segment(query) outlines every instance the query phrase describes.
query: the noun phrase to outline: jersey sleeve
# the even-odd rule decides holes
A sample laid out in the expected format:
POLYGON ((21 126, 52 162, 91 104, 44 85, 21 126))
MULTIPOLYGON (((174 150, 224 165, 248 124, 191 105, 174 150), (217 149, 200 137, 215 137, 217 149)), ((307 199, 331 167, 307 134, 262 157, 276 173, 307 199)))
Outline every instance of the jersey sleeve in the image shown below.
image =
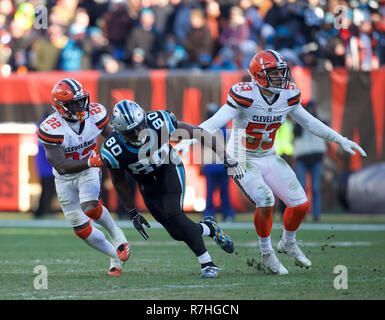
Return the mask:
POLYGON ((102 131, 108 123, 109 120, 107 111, 105 107, 101 104, 97 103, 91 103, 89 109, 90 116, 93 120, 98 129, 102 131))
POLYGON ((177 129, 178 125, 177 126, 178 121, 175 115, 171 112, 167 110, 162 110, 158 112, 160 112, 163 118, 166 123, 167 128, 170 134, 171 134, 177 129))
POLYGON ((242 83, 238 83, 232 86, 229 91, 226 102, 227 105, 233 108, 246 108, 250 107, 253 103, 252 94, 253 90, 251 85, 246 82, 242 83))
POLYGON ((56 145, 60 146, 63 143, 64 139, 64 135, 61 129, 62 126, 60 122, 54 117, 49 117, 41 123, 39 127, 37 132, 38 138, 43 144, 56 145))
POLYGON ((297 105, 301 103, 301 93, 297 86, 296 87, 295 83, 291 82, 287 91, 288 95, 287 102, 289 106, 293 106, 297 105))
POLYGON ((105 142, 101 145, 100 152, 100 158, 103 162, 105 167, 107 168, 114 169, 120 169, 120 165, 119 161, 114 155, 112 150, 108 147, 107 147, 105 142))

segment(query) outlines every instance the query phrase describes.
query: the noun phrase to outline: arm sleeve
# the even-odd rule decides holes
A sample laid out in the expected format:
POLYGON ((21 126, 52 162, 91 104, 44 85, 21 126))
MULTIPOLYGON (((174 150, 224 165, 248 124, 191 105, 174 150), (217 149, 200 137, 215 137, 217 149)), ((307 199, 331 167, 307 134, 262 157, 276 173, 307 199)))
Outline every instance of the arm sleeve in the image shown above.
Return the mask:
POLYGON ((301 104, 299 104, 289 113, 301 126, 309 131, 315 135, 332 142, 340 143, 343 141, 344 137, 326 125, 316 118, 312 116, 309 112, 304 109, 301 104))
POLYGON ((210 132, 211 133, 225 126, 228 122, 232 120, 238 115, 240 109, 236 109, 225 104, 210 118, 198 126, 210 132))

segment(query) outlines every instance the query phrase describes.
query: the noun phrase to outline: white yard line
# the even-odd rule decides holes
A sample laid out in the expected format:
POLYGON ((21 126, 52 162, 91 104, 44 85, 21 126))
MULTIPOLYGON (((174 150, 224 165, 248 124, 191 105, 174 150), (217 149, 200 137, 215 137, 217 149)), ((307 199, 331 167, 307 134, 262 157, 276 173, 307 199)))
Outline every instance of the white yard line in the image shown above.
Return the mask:
MULTIPOLYGON (((344 224, 338 223, 334 224, 326 223, 302 223, 299 230, 322 231, 385 231, 385 224, 344 224)), ((71 228, 70 224, 64 220, 53 220, 48 219, 44 220, 0 220, 0 227, 13 228, 23 227, 40 228, 71 228)), ((228 223, 224 222, 219 225, 225 230, 254 230, 255 228, 253 223, 245 222, 240 222, 228 223)), ((133 228, 132 222, 128 221, 116 221, 117 225, 122 228, 133 228)), ((163 228, 159 223, 151 221, 151 229, 159 229, 163 228)), ((281 230, 283 226, 282 223, 273 223, 273 230, 281 230)))

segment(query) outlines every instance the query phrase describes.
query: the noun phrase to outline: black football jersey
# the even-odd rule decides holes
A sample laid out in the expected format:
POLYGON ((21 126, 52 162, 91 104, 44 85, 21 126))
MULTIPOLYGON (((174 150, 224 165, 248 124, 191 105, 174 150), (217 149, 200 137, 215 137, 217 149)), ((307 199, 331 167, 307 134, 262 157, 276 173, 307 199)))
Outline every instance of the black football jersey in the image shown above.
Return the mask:
POLYGON ((165 110, 151 112, 146 115, 147 119, 148 137, 145 143, 139 148, 125 142, 121 136, 115 130, 106 140, 100 148, 101 159, 106 167, 112 169, 123 169, 127 170, 138 180, 147 180, 152 175, 156 174, 158 168, 164 164, 172 163, 176 165, 180 164, 181 160, 169 142, 170 135, 177 129, 177 120, 173 113, 165 110))

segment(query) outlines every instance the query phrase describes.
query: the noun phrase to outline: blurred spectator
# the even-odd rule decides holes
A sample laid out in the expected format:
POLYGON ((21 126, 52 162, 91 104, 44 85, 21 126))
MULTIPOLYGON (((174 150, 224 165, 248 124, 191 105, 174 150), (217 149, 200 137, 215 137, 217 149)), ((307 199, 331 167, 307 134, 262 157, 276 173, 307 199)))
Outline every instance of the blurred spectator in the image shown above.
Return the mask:
POLYGON ((211 69, 214 70, 237 70, 238 66, 236 62, 236 54, 232 48, 232 47, 227 46, 223 46, 219 51, 218 55, 215 58, 212 64, 211 65, 211 69))
POLYGON ((132 56, 134 48, 140 48, 144 51, 144 55, 145 63, 148 67, 156 67, 156 57, 161 48, 162 38, 158 31, 156 29, 154 23, 154 15, 151 9, 145 9, 140 13, 139 25, 133 29, 131 34, 128 38, 126 46, 126 52, 128 61, 132 61, 132 56))
POLYGON ((34 68, 37 71, 49 71, 53 70, 58 69, 61 51, 67 43, 68 39, 64 32, 63 28, 59 25, 53 24, 48 27, 48 31, 44 34, 33 43, 32 48, 33 52, 34 68))
MULTIPOLYGON (((217 210, 223 213, 223 221, 229 222, 233 222, 235 218, 235 211, 230 203, 229 190, 228 192, 229 184, 229 177, 226 170, 222 164, 215 164, 215 162, 212 164, 208 164, 203 166, 203 173, 206 179, 206 207, 202 214, 203 214, 203 217, 213 216, 214 217, 217 211, 217 210), (213 195, 216 190, 219 190, 220 194, 220 208, 215 208, 214 203, 213 195)), ((208 112, 207 119, 214 115, 221 107, 211 102, 208 106, 208 112)), ((225 139, 226 137, 226 129, 225 126, 222 130, 225 139)))
POLYGON ((208 67, 212 60, 213 40, 209 31, 203 12, 199 9, 192 10, 190 15, 191 27, 190 31, 188 32, 183 45, 187 52, 189 56, 189 60, 192 67, 197 67, 204 68, 208 67))
POLYGON ((210 34, 213 41, 213 56, 216 56, 220 48, 219 36, 220 28, 219 24, 219 20, 218 20, 221 14, 220 4, 216 1, 214 0, 212 1, 207 2, 206 7, 206 19, 210 34))
POLYGON ((163 49, 160 53, 157 58, 157 66, 161 68, 168 68, 172 69, 186 67, 188 59, 188 55, 184 47, 176 42, 176 37, 169 33, 166 37, 165 43, 163 49))
POLYGON ((104 19, 103 31, 112 47, 113 53, 112 53, 115 58, 122 60, 125 55, 125 48, 126 42, 133 26, 133 24, 128 12, 127 1, 119 0, 115 0, 110 3, 109 11, 105 14, 104 19))
POLYGON ((50 11, 50 15, 49 19, 51 24, 58 24, 65 27, 68 27, 71 22, 72 19, 74 18, 75 12, 78 6, 78 0, 57 0, 56 5, 52 7, 50 11))
POLYGON ((327 44, 325 48, 325 59, 326 57, 324 68, 329 72, 333 70, 333 68, 338 67, 345 67, 346 64, 345 59, 346 55, 346 51, 344 46, 340 38, 338 37, 334 37, 330 39, 329 39, 327 44))
POLYGON ((68 34, 69 36, 65 45, 61 52, 59 62, 59 69, 65 71, 78 71, 82 69, 83 43, 84 38, 85 40, 86 33, 86 29, 84 26, 77 24, 72 24, 69 29, 68 34))
POLYGON ((259 43, 259 37, 260 31, 264 23, 264 21, 261 16, 257 8, 253 5, 252 0, 240 0, 239 2, 239 6, 243 11, 245 17, 250 28, 250 34, 249 38, 252 40, 257 44, 259 43))
POLYGON ((220 42, 222 46, 228 45, 233 46, 238 46, 245 40, 249 38, 250 33, 249 26, 243 13, 242 9, 234 5, 230 10, 230 17, 227 25, 223 29, 220 35, 220 42))
MULTIPOLYGON (((52 208, 52 201, 56 194, 56 190, 52 168, 51 164, 47 160, 45 154, 45 150, 41 142, 39 140, 38 145, 38 153, 35 158, 35 165, 40 179, 41 187, 41 195, 40 193, 38 208, 33 213, 34 219, 41 218, 54 212, 52 208)), ((46 112, 45 115, 38 124, 46 118, 51 112, 46 112)))
MULTIPOLYGON (((316 136, 304 129, 299 124, 295 124, 294 131, 294 146, 295 168, 296 174, 301 185, 306 190, 306 175, 310 173, 311 181, 312 214, 314 221, 318 221, 321 213, 321 189, 323 169, 323 157, 327 149, 325 140, 316 136)), ((312 101, 305 105, 306 110, 314 116, 319 118, 316 111, 316 103, 312 101)))
POLYGON ((172 15, 174 12, 174 8, 172 4, 171 4, 169 0, 157 0, 152 2, 155 3, 151 8, 153 10, 155 19, 155 27, 158 31, 158 32, 164 36, 165 35, 172 32, 172 27, 170 19, 172 15))
POLYGON ((347 54, 346 65, 351 68, 355 70, 359 70, 368 71, 378 67, 378 60, 373 51, 374 43, 372 24, 372 22, 368 20, 363 20, 360 25, 358 29, 358 33, 354 33, 349 42, 347 50, 347 54))
POLYGON ((104 36, 101 29, 98 27, 90 27, 87 32, 87 36, 83 39, 82 43, 83 53, 83 69, 92 69, 103 70, 104 68, 102 61, 102 56, 107 54, 112 55, 112 50, 108 44, 108 40, 104 36))
POLYGON ((184 68, 192 66, 215 69, 243 69, 253 50, 278 49, 291 65, 305 66, 315 70, 331 70, 335 67, 346 67, 356 70, 371 70, 385 65, 385 0, 233 0, 229 1, 209 0, 59 0, 20 1, 0 0, 0 64, 5 64, 9 72, 26 72, 30 70, 44 71, 61 69, 66 70, 105 69, 108 64, 110 73, 132 65, 136 68, 184 68), (202 10, 211 40, 211 50, 201 50, 193 44, 205 42, 202 36, 191 24, 191 11, 202 10), (34 28, 35 9, 36 4, 44 4, 48 11, 48 29, 34 28), (57 59, 57 49, 63 50, 60 65, 57 59), (101 28, 93 31, 92 36, 88 28, 101 28), (186 50, 191 56, 191 62, 186 56, 186 50), (133 53, 137 47, 136 54, 134 58, 133 53), (203 55, 197 51, 206 51, 203 55), (143 57, 145 61, 138 63, 143 57))
POLYGON ((190 16, 191 10, 195 8, 200 8, 194 0, 182 0, 176 9, 174 20, 173 31, 179 44, 183 43, 187 34, 191 28, 191 23, 190 16))

